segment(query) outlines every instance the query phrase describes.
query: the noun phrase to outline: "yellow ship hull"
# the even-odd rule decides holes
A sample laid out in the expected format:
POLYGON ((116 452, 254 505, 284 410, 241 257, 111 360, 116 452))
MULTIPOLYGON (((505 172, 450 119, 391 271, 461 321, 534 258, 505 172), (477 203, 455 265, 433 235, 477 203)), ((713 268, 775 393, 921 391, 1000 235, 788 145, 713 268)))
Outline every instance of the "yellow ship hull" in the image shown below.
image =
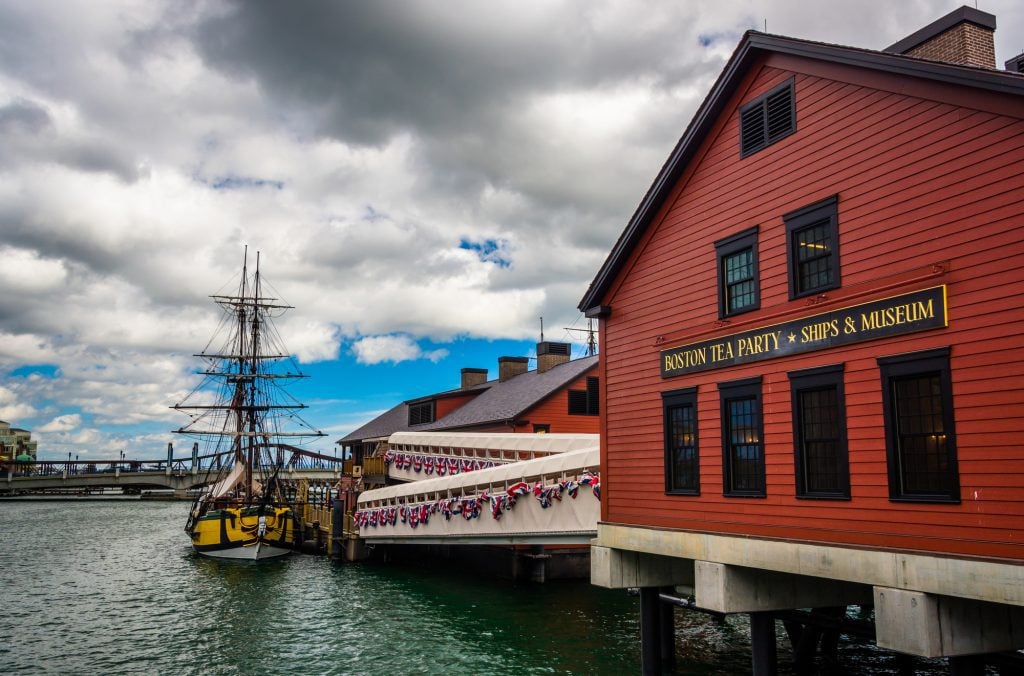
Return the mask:
POLYGON ((266 506, 261 516, 259 507, 231 507, 209 511, 197 519, 189 532, 194 550, 201 555, 219 558, 254 560, 284 556, 291 552, 296 545, 295 521, 290 507, 266 506))

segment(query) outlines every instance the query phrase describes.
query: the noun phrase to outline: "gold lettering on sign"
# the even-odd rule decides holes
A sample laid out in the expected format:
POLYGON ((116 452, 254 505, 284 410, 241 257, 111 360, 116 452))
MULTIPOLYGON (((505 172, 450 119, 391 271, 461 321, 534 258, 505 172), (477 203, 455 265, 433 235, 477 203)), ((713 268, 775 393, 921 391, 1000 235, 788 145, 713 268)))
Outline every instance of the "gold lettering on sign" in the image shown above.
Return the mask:
POLYGON ((665 370, 679 369, 703 365, 707 363, 707 349, 705 346, 678 353, 665 355, 665 361, 664 366, 665 370))
POLYGON ((717 362, 734 358, 734 351, 731 342, 728 341, 720 343, 712 344, 710 347, 712 354, 712 361, 717 362))
POLYGON ((838 319, 834 319, 827 321, 817 322, 801 328, 801 343, 815 342, 838 336, 839 334, 838 319))
POLYGON ((933 318, 934 314, 933 301, 930 299, 926 301, 921 301, 880 309, 865 313, 861 313, 861 330, 867 331, 881 329, 933 318))
POLYGON ((738 357, 763 354, 777 350, 779 345, 779 341, 782 331, 773 331, 746 337, 740 337, 738 340, 738 357))
POLYGON ((661 352, 662 378, 779 357, 947 326, 946 286, 925 289, 775 324, 689 344, 661 352))

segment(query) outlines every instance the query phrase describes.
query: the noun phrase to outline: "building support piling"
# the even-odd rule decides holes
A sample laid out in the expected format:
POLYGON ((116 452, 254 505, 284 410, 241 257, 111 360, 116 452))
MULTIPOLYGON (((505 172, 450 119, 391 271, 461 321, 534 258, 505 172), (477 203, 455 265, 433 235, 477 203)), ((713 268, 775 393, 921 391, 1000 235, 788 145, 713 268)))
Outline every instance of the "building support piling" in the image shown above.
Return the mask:
POLYGON ((643 676, 658 676, 662 670, 662 654, 661 609, 662 605, 658 587, 641 587, 640 593, 641 664, 643 676))
POLYGON ((772 612, 767 611, 749 612, 752 653, 752 672, 754 676, 775 676, 777 672, 777 659, 775 625, 775 618, 772 612))

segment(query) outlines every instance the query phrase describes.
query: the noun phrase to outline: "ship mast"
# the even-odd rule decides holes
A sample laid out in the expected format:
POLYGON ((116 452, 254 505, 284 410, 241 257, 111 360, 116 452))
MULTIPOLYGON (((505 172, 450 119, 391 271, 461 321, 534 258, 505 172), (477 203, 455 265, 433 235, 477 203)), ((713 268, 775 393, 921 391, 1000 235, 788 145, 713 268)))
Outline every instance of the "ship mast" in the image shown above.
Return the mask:
MULTIPOLYGON (((253 276, 250 281, 246 247, 237 295, 213 295, 212 299, 226 311, 218 334, 227 339, 211 352, 205 349, 197 356, 207 360, 208 366, 198 372, 204 379, 183 402, 173 407, 190 415, 192 421, 174 432, 210 439, 216 449, 219 440, 230 441, 231 465, 240 466, 243 473, 237 484, 250 504, 255 500, 256 472, 261 472, 262 449, 277 448, 276 464, 284 462, 279 437, 324 437, 292 411, 307 408, 285 392, 279 384, 293 378, 306 378, 283 346, 270 318, 273 312, 291 309, 289 305, 278 303, 276 298, 263 297, 259 251, 253 276), (285 432, 277 422, 284 414, 304 429, 285 432), (217 402, 202 401, 201 392, 211 392, 213 384, 218 382, 220 395, 217 402), (292 367, 283 372, 269 373, 267 365, 288 360, 292 367)), ((262 478, 264 494, 273 489, 262 478)))

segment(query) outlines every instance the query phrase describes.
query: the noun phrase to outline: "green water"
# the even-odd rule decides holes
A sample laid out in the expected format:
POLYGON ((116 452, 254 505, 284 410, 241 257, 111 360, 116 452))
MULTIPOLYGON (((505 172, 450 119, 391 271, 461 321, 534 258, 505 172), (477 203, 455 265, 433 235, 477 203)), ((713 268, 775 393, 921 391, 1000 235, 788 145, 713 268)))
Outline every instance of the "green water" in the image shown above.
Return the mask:
MULTIPOLYGON (((334 566, 323 557, 299 555, 260 564, 223 562, 194 555, 182 530, 188 506, 182 502, 0 502, 0 568, 3 572, 3 615, 0 621, 0 673, 91 674, 639 674, 638 600, 622 592, 595 588, 586 583, 516 584, 489 579, 483 571, 454 567, 334 566)), ((720 622, 698 612, 676 612, 678 673, 732 674, 749 672, 749 642, 742 616, 720 622)), ((847 673, 895 673, 890 659, 865 645, 844 646, 847 673)), ((786 659, 786 644, 780 639, 781 658, 786 659)))

